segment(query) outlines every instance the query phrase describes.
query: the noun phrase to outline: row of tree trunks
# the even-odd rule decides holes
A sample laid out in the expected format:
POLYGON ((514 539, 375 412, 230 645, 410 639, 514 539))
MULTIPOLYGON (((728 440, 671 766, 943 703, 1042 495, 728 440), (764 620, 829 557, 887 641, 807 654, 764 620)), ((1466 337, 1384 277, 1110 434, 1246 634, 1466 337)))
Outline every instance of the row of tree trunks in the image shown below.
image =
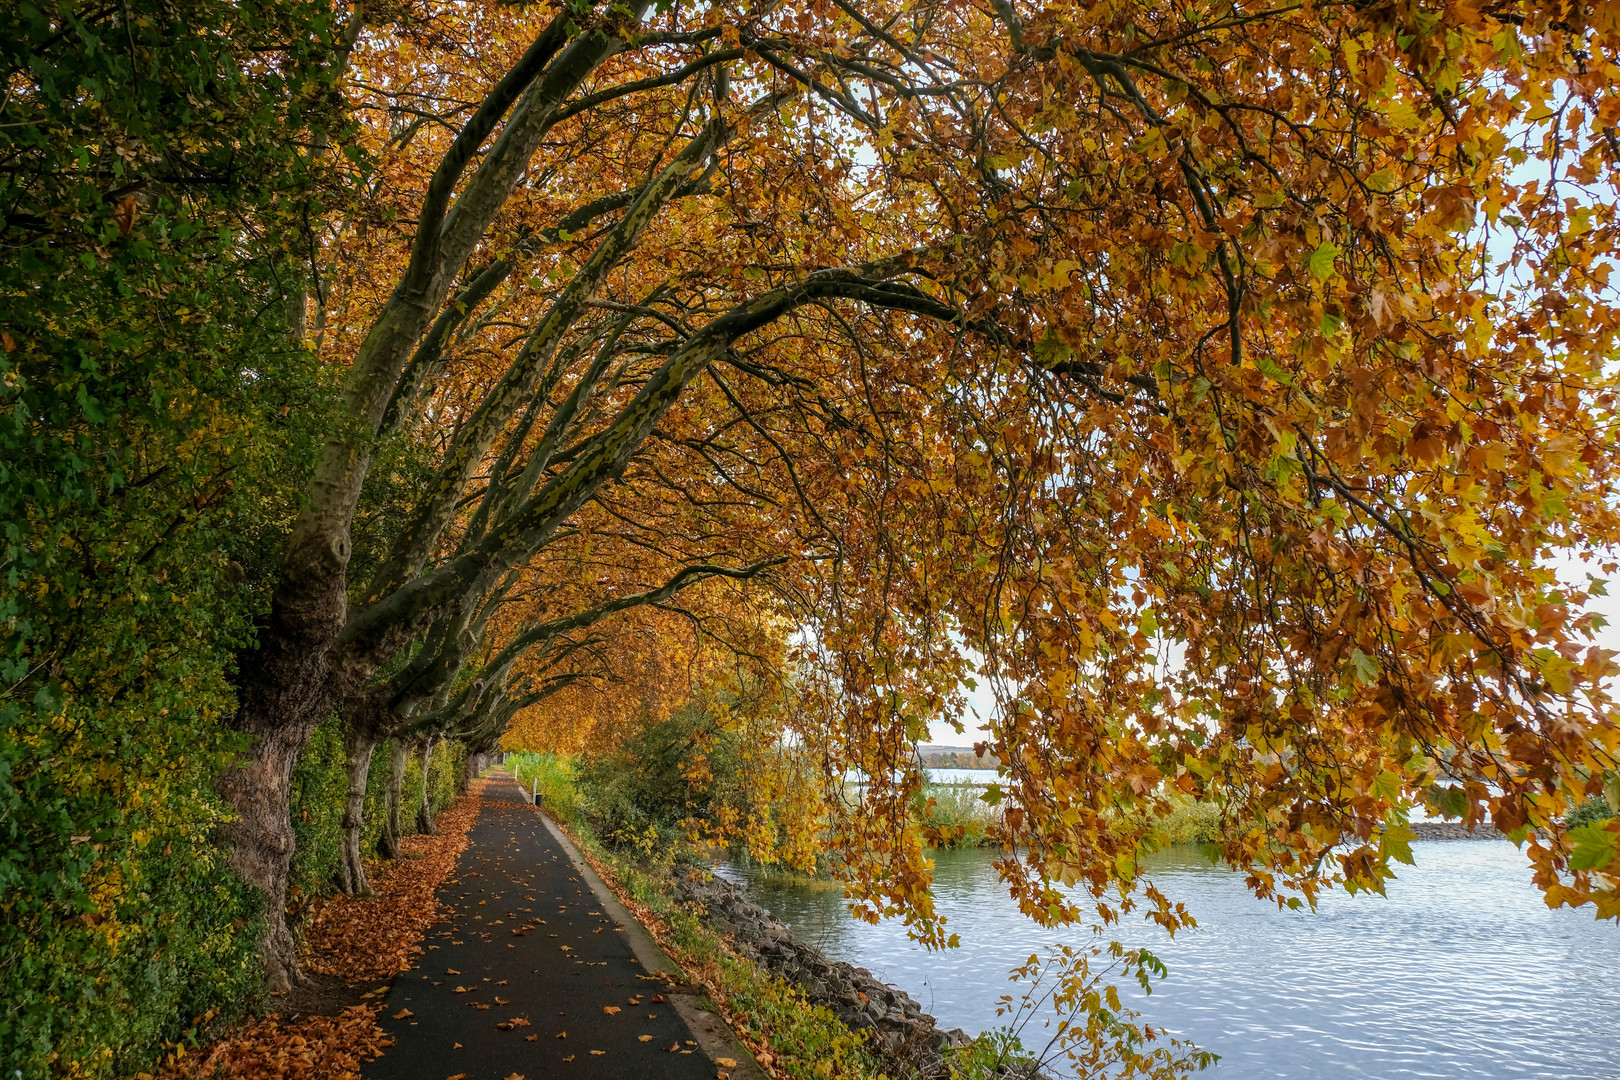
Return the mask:
MULTIPOLYGON (((340 886, 348 895, 371 895, 364 868, 361 841, 365 823, 365 804, 370 767, 378 739, 351 725, 345 739, 347 784, 340 866, 340 886)), ((389 770, 385 788, 385 812, 377 847, 378 856, 387 859, 401 858, 403 784, 410 751, 404 741, 392 738, 389 742, 389 770)), ((429 736, 421 746, 422 790, 415 816, 416 832, 428 835, 436 834, 432 803, 432 761, 437 739, 429 736)))
POLYGON ((396 859, 400 857, 402 788, 407 761, 407 747, 399 740, 390 740, 389 774, 386 789, 385 813, 382 832, 378 844, 379 855, 387 859, 396 859))
POLYGON ((366 878, 360 846, 370 766, 377 739, 351 724, 345 738, 347 785, 340 864, 340 881, 343 891, 350 895, 371 895, 371 890, 366 878))
POLYGON ((432 756, 436 740, 430 734, 422 746, 422 773, 423 781, 421 801, 418 813, 417 828, 418 832, 427 835, 436 835, 436 828, 433 819, 431 797, 432 793, 431 774, 432 756))

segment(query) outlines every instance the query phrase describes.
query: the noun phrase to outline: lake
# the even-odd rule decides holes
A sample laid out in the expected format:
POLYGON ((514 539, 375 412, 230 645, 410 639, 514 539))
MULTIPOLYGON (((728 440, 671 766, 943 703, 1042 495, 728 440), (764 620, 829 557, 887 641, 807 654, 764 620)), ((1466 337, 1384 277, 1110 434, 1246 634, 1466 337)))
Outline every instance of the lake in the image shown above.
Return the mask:
MULTIPOLYGON (((1238 874, 1183 848, 1157 854, 1144 867, 1167 896, 1186 903, 1201 925, 1173 940, 1147 924, 1119 930, 1122 941, 1151 948, 1171 969, 1152 995, 1124 994, 1144 1021, 1223 1056, 1219 1064, 1202 1075, 1218 1080, 1369 1078, 1613 1080, 1620 1077, 1620 926, 1596 922, 1588 911, 1548 911, 1531 882, 1523 853, 1503 839, 1424 842, 1413 846, 1417 863, 1388 885, 1388 896, 1328 894, 1315 912, 1287 912, 1251 897, 1238 874)), ((834 959, 846 960, 909 992, 947 1028, 960 1026, 972 1033, 999 1026, 994 1001, 1012 989, 1006 973, 1053 938, 1023 918, 998 883, 987 850, 938 852, 935 901, 961 939, 961 948, 931 954, 909 941, 897 921, 873 926, 851 920, 838 891, 762 885, 747 870, 729 865, 720 872, 747 885, 750 897, 834 959)), ((1043 1045, 1047 1037, 1033 1032, 1026 1044, 1043 1045)))

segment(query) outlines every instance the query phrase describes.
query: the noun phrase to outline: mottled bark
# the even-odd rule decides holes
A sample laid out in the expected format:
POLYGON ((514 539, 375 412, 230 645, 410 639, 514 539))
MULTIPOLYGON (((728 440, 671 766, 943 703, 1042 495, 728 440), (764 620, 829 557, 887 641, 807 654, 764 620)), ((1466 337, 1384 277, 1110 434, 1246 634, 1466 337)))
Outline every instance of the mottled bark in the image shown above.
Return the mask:
POLYGON ((435 739, 430 734, 424 743, 422 751, 422 774, 423 780, 422 795, 417 817, 417 832, 427 835, 436 835, 436 828, 433 820, 431 798, 431 765, 435 739))
POLYGON ((401 855, 400 841, 402 836, 401 811, 403 782, 407 761, 407 750, 402 741, 396 738, 390 741, 389 754, 389 771, 386 789, 386 809, 384 825, 378 844, 379 853, 386 859, 398 859, 401 855))
POLYGON ((368 731, 357 726, 349 726, 345 739, 347 786, 340 863, 340 880, 343 891, 351 895, 372 895, 365 873, 361 851, 361 836, 364 824, 364 811, 370 764, 376 743, 375 737, 368 731))
POLYGON ((234 871, 263 893, 266 930, 259 947, 268 989, 284 993, 298 977, 295 941, 286 920, 287 893, 294 838, 290 815, 290 788, 293 769, 315 723, 310 720, 259 733, 248 752, 220 779, 221 793, 234 809, 234 818, 225 830, 230 844, 229 862, 234 871))

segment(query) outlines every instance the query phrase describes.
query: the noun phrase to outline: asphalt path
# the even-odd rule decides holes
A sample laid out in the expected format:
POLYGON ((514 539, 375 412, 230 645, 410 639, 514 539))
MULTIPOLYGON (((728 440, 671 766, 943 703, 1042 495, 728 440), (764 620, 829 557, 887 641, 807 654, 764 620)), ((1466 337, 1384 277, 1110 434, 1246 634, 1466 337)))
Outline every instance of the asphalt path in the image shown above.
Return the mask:
POLYGON ((380 1022, 397 1043, 361 1073, 367 1080, 522 1080, 633 1078, 652 1080, 714 1080, 718 1069, 670 1000, 681 992, 661 974, 650 974, 637 958, 621 927, 511 778, 497 775, 485 787, 483 806, 455 872, 438 893, 446 918, 428 931, 427 944, 417 967, 399 977, 388 994, 380 1022))

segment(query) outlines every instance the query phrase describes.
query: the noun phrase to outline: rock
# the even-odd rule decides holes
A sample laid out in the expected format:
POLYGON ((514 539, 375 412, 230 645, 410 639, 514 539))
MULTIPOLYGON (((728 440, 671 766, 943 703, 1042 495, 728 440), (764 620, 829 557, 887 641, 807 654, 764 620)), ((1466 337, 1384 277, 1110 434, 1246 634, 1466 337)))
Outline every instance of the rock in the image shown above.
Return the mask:
POLYGON ((790 929, 747 900, 738 886, 695 870, 676 877, 676 893, 682 901, 702 913, 711 926, 725 931, 733 948, 775 976, 795 984, 811 1003, 826 1006, 853 1030, 871 1032, 869 1046, 904 1074, 933 1079, 949 1076, 940 1051, 972 1042, 960 1028, 942 1032, 919 1004, 905 992, 878 981, 869 970, 829 959, 817 949, 793 937, 790 929))

